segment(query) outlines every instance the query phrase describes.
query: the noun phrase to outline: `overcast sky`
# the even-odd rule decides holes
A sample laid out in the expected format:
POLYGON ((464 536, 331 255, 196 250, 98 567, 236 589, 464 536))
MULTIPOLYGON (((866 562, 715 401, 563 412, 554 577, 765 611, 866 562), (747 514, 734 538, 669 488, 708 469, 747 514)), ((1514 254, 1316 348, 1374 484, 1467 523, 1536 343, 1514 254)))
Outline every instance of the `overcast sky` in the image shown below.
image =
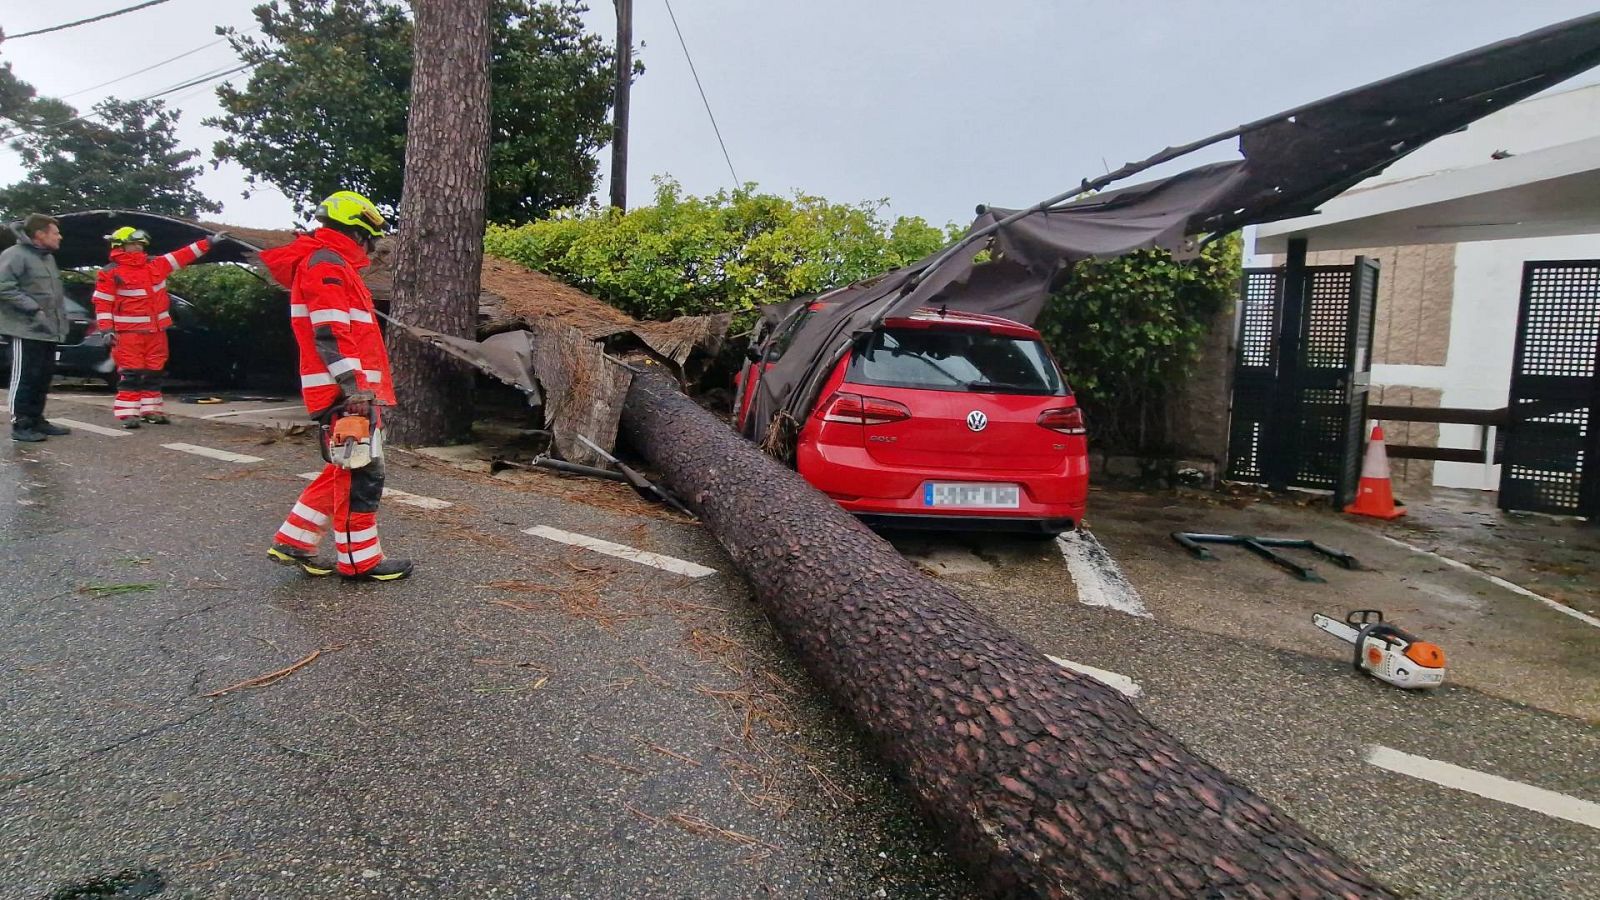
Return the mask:
MULTIPOLYGON (((801 190, 839 201, 889 199, 893 213, 966 223, 976 204, 1021 205, 1044 198, 1127 160, 1505 37, 1593 11, 1593 0, 1291 0, 1146 0, 713 0, 676 0, 675 11, 739 177, 780 193, 801 190)), ((254 0, 171 0, 109 21, 0 44, 0 58, 46 95, 73 94, 213 41, 218 24, 252 28, 254 0)), ((635 0, 635 42, 647 70, 634 87, 629 193, 632 203, 649 202, 652 175, 671 174, 693 193, 711 192, 733 183, 662 0, 635 0)), ((183 114, 180 137, 208 160, 200 186, 227 207, 223 218, 236 224, 283 227, 304 217, 270 188, 243 200, 244 178, 237 168, 210 169, 210 147, 218 135, 198 123, 218 109, 210 86, 170 95, 183 114)), ((236 62, 225 42, 148 72, 67 99, 84 110, 103 97, 140 98, 236 62)), ((134 0, 0 0, 0 26, 14 34, 131 5, 134 0)), ((598 0, 586 18, 593 29, 609 35, 615 27, 611 3, 598 0)), ((22 176, 13 152, 0 152, 0 184, 22 176)), ((1572 83, 1600 82, 1591 72, 1572 83)))

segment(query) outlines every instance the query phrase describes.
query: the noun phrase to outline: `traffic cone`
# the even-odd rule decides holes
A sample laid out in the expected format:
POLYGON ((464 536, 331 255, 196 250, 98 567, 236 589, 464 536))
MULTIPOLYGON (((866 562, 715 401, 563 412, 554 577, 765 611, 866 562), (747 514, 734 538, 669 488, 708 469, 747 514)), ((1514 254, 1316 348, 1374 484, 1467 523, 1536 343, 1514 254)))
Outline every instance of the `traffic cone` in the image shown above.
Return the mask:
POLYGON ((1405 507, 1396 505, 1393 496, 1389 465, 1381 426, 1374 426, 1364 459, 1356 500, 1345 508, 1346 513, 1390 520, 1405 515, 1405 507))

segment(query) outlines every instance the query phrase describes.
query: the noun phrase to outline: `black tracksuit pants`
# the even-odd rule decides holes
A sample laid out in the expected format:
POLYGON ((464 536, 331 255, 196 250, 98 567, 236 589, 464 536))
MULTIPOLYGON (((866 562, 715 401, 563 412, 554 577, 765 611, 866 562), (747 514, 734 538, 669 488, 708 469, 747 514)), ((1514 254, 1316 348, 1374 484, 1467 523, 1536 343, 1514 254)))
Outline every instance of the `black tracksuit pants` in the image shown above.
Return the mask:
POLYGON ((11 366, 9 384, 9 399, 13 424, 30 425, 44 416, 47 394, 54 373, 57 344, 54 342, 10 337, 11 366))

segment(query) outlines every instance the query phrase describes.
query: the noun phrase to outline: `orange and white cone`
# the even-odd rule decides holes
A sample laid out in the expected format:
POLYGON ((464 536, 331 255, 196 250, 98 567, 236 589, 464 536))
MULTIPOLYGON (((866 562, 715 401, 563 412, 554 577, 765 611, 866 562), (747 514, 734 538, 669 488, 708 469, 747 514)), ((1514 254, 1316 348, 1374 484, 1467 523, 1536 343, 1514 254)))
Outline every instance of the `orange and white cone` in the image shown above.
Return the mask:
POLYGON ((1393 495, 1390 470, 1381 426, 1374 426, 1368 443, 1355 502, 1345 507, 1345 513, 1360 515, 1389 520, 1405 515, 1405 507, 1396 505, 1393 495))

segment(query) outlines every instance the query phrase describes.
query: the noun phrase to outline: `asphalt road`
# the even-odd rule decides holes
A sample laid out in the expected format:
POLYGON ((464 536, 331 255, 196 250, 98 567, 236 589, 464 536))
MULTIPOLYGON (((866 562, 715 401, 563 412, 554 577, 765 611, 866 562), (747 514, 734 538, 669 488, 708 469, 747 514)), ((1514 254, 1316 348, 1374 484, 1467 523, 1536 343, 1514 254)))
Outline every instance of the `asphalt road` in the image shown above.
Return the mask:
MULTIPOLYGON (((130 868, 158 870, 170 885, 161 898, 967 896, 971 890, 880 770, 788 659, 737 578, 721 572, 698 580, 523 534, 532 525, 570 530, 726 570, 728 562, 697 526, 662 515, 621 488, 542 477, 520 487, 397 456, 390 486, 452 504, 439 510, 389 501, 380 520, 388 552, 417 558, 420 573, 405 583, 367 586, 304 578, 265 559, 267 542, 316 462, 309 441, 217 424, 184 422, 118 437, 83 432, 34 447, 0 446, 0 661, 0 898, 36 898, 61 885, 130 868), (273 684, 208 698, 207 693, 290 666, 320 648, 324 654, 273 684), (178 442, 260 458, 258 463, 228 462, 161 447, 178 442)), ((109 424, 91 407, 58 402, 51 416, 109 424)))
MULTIPOLYGON (((193 420, 119 437, 84 432, 34 448, 0 447, 0 661, 0 898, 39 898, 61 885, 130 867, 161 872, 170 897, 969 897, 974 886, 947 864, 933 836, 775 638, 721 552, 700 528, 640 502, 624 487, 538 474, 492 478, 404 454, 392 460, 391 486, 413 495, 384 505, 384 547, 419 560, 419 576, 398 585, 354 585, 303 578, 264 560, 266 542, 317 460, 307 438, 193 420), (573 540, 595 538, 719 570, 699 579, 523 533, 534 526, 573 540), (288 667, 320 649, 321 655, 272 684, 205 695, 288 667), (162 447, 172 442, 260 458, 231 462, 162 447)), ((1537 790, 1495 800, 1372 764, 1374 747, 1468 768, 1576 802, 1579 819, 1600 799, 1600 730, 1591 714, 1600 629, 1416 558, 1346 525, 1285 510, 1177 509, 1169 498, 1097 495, 1095 529, 1126 573, 1121 588, 1069 564, 1054 543, 911 537, 901 548, 1046 653, 1126 676, 1145 713, 1410 897, 1600 897, 1600 829, 1539 811, 1537 790), (1340 609, 1374 595, 1404 597, 1403 624, 1421 623, 1464 667, 1439 693, 1407 695, 1350 672, 1341 646, 1305 626, 1307 609, 1340 609), (1163 542, 1177 520, 1218 529, 1312 528, 1386 571, 1329 574, 1328 585, 1303 586, 1256 559, 1194 564, 1163 542)), ((58 402, 52 415, 109 425, 91 403, 58 402)))
POLYGON ((1600 628, 1384 541, 1367 526, 1291 506, 1242 510, 1154 495, 1102 493, 1090 498, 1094 530, 1114 558, 1142 616, 1099 605, 1118 585, 1086 587, 1063 577, 1060 547, 995 538, 907 536, 896 542, 926 569, 953 581, 975 604, 1048 654, 1126 676, 1140 687, 1139 710, 1408 896, 1435 898, 1600 898, 1600 715, 1600 628), (1402 625, 1444 645, 1451 672, 1438 691, 1408 694, 1351 670, 1350 648, 1309 626, 1310 613, 1386 606, 1402 625), (1220 550, 1217 562, 1192 561, 1167 535, 1182 523, 1201 531, 1308 536, 1354 553, 1369 569, 1351 573, 1306 557, 1328 580, 1306 584, 1240 549, 1220 550), (1513 795, 1524 800, 1541 788, 1586 805, 1587 825, 1387 770, 1367 761, 1377 746, 1424 758, 1431 773, 1450 778, 1442 763, 1514 781, 1513 795))

